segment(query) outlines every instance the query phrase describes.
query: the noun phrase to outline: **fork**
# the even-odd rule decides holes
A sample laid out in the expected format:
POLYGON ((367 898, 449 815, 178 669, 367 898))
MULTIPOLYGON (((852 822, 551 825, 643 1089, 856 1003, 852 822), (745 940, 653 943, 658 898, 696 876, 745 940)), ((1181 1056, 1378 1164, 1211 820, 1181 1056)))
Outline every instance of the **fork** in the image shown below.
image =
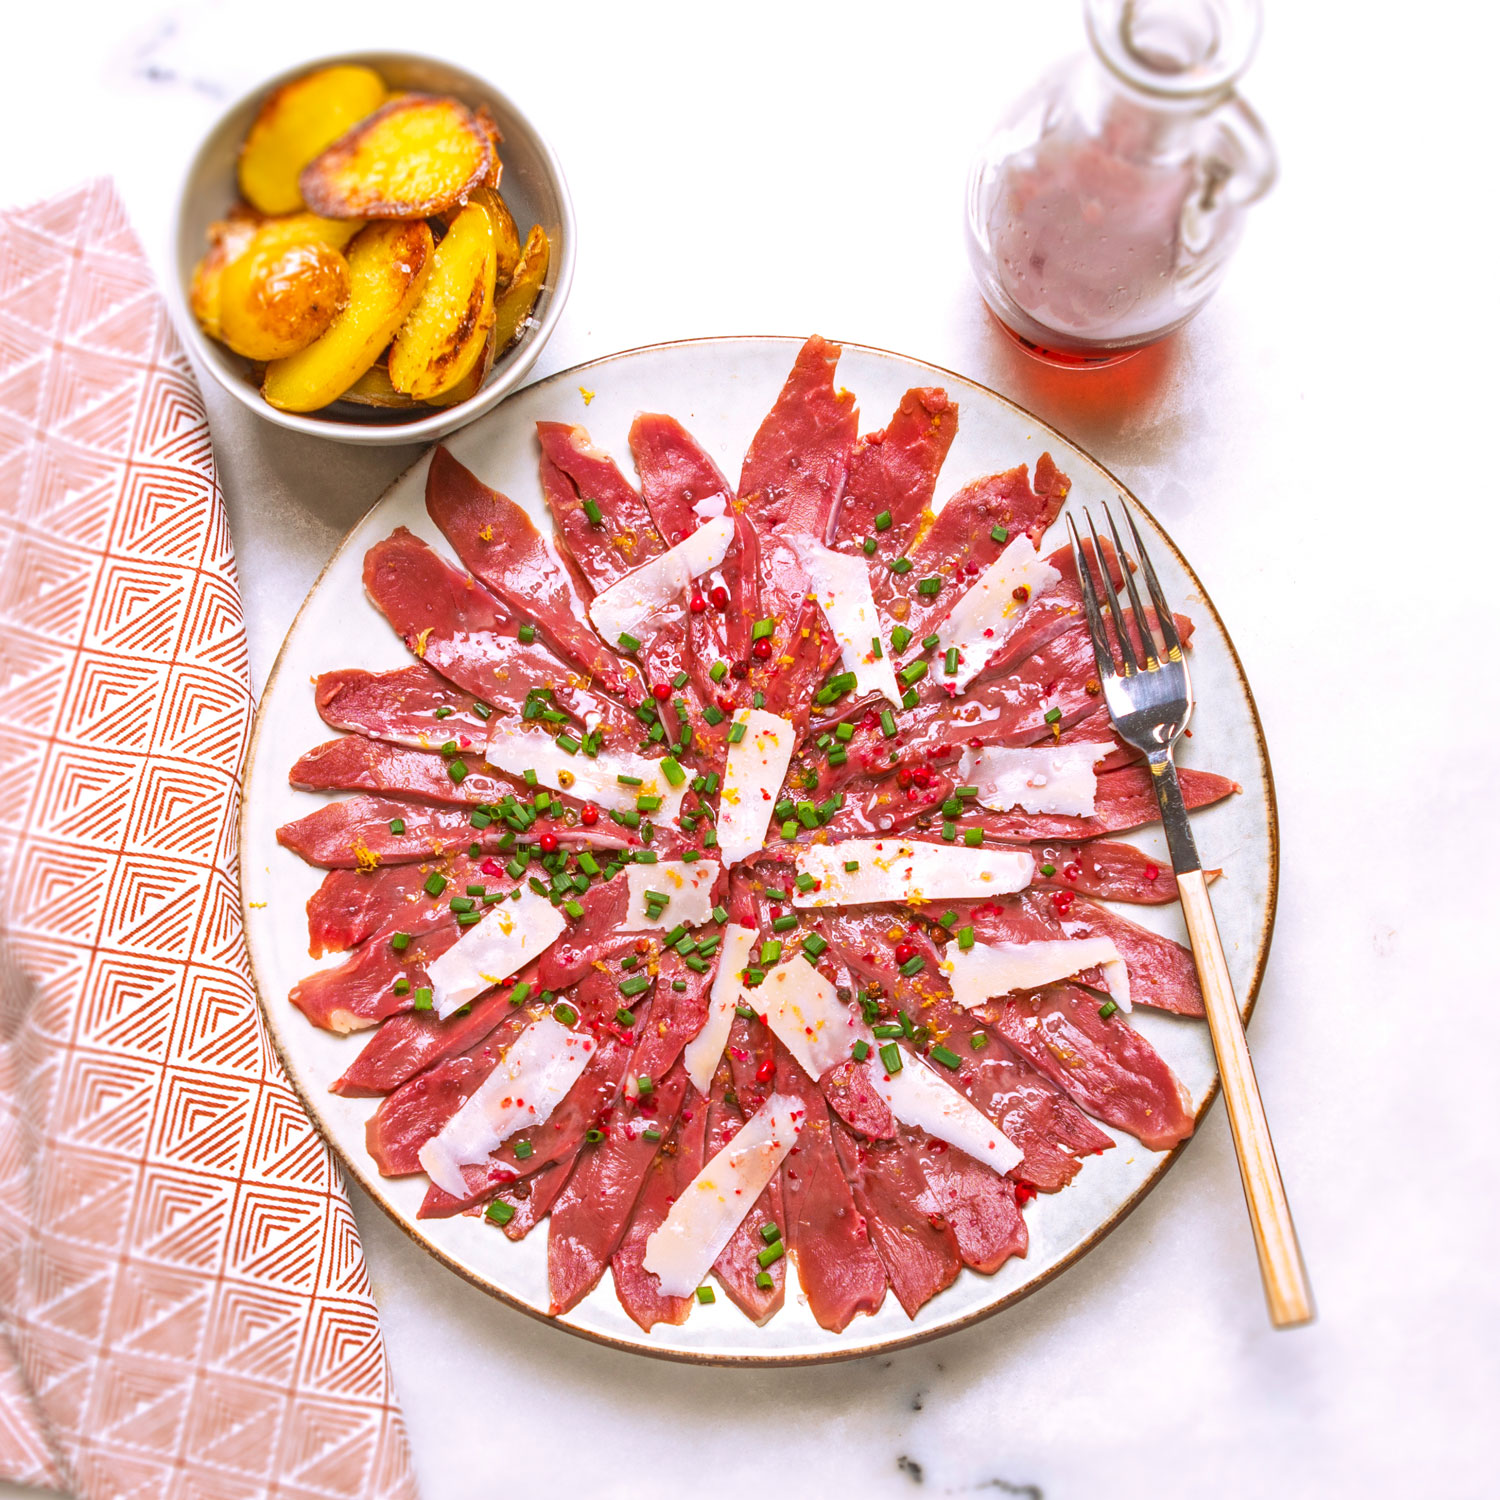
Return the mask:
POLYGON ((1120 653, 1120 667, 1116 667, 1095 584, 1072 515, 1066 519, 1102 689, 1114 727, 1124 741, 1145 754, 1167 838, 1219 1070, 1271 1321, 1278 1329, 1308 1323, 1314 1315, 1311 1293, 1249 1052, 1242 1019, 1181 792, 1173 752, 1195 706, 1190 678, 1173 616, 1129 509, 1124 513, 1157 620, 1153 634, 1116 521, 1106 503, 1104 511, 1139 634, 1139 652, 1128 628, 1100 540, 1087 508, 1083 512, 1120 653))

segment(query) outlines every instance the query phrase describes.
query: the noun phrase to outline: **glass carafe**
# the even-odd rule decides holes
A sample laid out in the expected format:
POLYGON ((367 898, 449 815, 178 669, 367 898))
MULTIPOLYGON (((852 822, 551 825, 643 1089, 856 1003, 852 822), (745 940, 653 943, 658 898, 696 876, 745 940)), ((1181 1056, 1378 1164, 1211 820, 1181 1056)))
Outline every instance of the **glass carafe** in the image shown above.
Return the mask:
POLYGON ((1270 188, 1277 170, 1267 131, 1233 87, 1250 59, 1261 25, 1259 0, 1083 0, 1091 50, 1050 74, 1004 118, 979 153, 968 181, 967 228, 970 259, 985 300, 1007 331, 1032 352, 1060 364, 1111 363, 1167 335, 1192 317, 1216 290, 1241 231, 1247 208, 1270 188))

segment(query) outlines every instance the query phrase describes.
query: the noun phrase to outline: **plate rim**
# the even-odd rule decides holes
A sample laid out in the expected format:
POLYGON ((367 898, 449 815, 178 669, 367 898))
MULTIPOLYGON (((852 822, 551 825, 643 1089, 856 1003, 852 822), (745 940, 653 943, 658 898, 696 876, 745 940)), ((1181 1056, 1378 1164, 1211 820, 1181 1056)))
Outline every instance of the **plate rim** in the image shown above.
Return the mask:
MULTIPOLYGON (((851 1346, 795 1353, 720 1353, 651 1346, 559 1320, 472 1272, 424 1237, 367 1180, 370 1174, 332 1137, 288 1058, 256 969, 252 944, 246 942, 247 966, 270 1041, 284 1075, 335 1162, 414 1244, 468 1284, 545 1326, 607 1348, 672 1363, 729 1368, 785 1368, 828 1364, 905 1350, 972 1327, 1023 1301, 1090 1254, 1143 1203, 1195 1138, 1220 1092, 1223 1077, 1215 1059, 1213 1079, 1194 1117, 1194 1132, 1167 1152, 1132 1194, 1055 1263, 1006 1295, 934 1327, 851 1346)), ((1252 1017, 1268 964, 1278 906, 1281 853, 1278 809, 1273 772, 1262 718, 1237 646, 1202 580, 1169 533, 1129 487, 1077 441, 1018 402, 978 380, 928 360, 870 344, 825 336, 830 344, 904 362, 957 381, 1001 402, 1074 450, 1144 517, 1158 541, 1167 547, 1190 580, 1221 635, 1250 715, 1264 788, 1269 853, 1267 893, 1252 976, 1239 1008, 1246 1024, 1252 1017)), ((265 715, 290 640, 327 574, 343 555, 368 516, 428 455, 439 436, 383 490, 349 527, 314 579, 286 630, 258 699, 240 778, 240 808, 236 820, 241 918, 248 929, 246 864, 249 847, 246 824, 256 752, 265 715)), ((514 398, 607 364, 666 349, 746 342, 802 345, 808 336, 791 334, 721 334, 657 341, 593 357, 512 391, 474 421, 493 419, 514 398)))

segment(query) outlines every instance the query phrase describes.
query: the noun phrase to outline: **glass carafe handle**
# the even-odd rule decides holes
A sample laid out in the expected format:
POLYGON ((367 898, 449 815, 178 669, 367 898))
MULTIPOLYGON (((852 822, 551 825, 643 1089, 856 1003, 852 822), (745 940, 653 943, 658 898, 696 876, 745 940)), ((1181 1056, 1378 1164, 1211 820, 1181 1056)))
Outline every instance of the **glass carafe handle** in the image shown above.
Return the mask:
POLYGON ((1230 168, 1230 174, 1222 189, 1222 200, 1225 206, 1246 207, 1259 200, 1274 185, 1278 172, 1277 156, 1267 130, 1259 117, 1241 97, 1235 95, 1220 108, 1213 117, 1221 136, 1213 154, 1230 168))
POLYGON ((1277 175, 1277 160, 1270 137, 1256 113, 1236 94, 1223 103, 1207 123, 1213 134, 1199 156, 1199 184, 1183 203, 1180 219, 1180 241, 1184 254, 1178 273, 1191 281, 1208 274, 1223 236, 1232 235, 1241 211, 1259 200, 1273 185, 1277 175))

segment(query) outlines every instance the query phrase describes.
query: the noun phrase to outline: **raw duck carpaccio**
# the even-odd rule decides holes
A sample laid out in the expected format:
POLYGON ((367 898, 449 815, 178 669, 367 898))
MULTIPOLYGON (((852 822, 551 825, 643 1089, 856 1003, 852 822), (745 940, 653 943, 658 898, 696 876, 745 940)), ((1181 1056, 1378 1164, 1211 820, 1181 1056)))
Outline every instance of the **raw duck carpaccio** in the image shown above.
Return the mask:
MULTIPOLYGON (((290 995, 312 1025, 366 1036, 334 1090, 375 1100, 367 1147, 383 1175, 428 1174, 422 1216, 464 1215, 515 1240, 546 1224, 552 1311, 561 1316, 605 1282, 641 1328, 680 1323, 720 1295, 756 1324, 778 1315, 793 1279, 816 1322, 835 1332, 891 1301, 911 1317, 964 1274, 988 1275, 1027 1250, 1026 1208, 1125 1137, 1166 1152, 1194 1129, 1187 1091, 1129 1018, 1135 1005, 1201 1018, 1202 1001, 1188 951, 1119 912, 1175 900, 1172 873, 1117 835, 1155 818, 1147 774, 1110 728, 1092 658, 1071 553, 1046 542, 1070 489, 1050 454, 939 490, 961 414, 940 388, 909 390, 885 426, 862 434, 854 396, 836 383, 839 347, 812 337, 731 477, 671 414, 640 413, 631 429, 628 468, 571 423, 538 424, 538 490, 553 519, 548 531, 440 446, 430 457, 426 509, 458 564, 403 527, 374 545, 364 561, 367 594, 409 653, 399 668, 328 671, 312 684, 331 739, 308 748, 289 771, 309 810, 277 833, 282 845, 328 873, 308 905, 309 953, 323 961, 290 995)), ((1209 805, 1240 788, 1203 769, 1182 772, 1189 806, 1209 805)), ((1118 558, 1089 556, 1119 579, 1118 558)))

